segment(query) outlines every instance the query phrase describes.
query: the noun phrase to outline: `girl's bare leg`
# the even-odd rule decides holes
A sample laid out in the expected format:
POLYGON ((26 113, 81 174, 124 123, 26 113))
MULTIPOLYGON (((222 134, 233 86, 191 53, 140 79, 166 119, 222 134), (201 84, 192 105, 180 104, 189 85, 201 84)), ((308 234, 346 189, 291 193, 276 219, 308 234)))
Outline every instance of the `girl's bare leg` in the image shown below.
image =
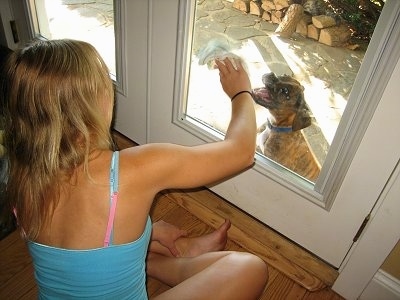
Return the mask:
POLYGON ((147 263, 147 274, 173 287, 172 288, 154 299, 160 300, 169 299, 222 299, 243 299, 247 300, 256 299, 260 296, 264 288, 268 278, 267 268, 264 262, 256 256, 248 253, 223 251, 206 253, 192 258, 178 258, 168 257, 153 253, 149 253, 147 263))

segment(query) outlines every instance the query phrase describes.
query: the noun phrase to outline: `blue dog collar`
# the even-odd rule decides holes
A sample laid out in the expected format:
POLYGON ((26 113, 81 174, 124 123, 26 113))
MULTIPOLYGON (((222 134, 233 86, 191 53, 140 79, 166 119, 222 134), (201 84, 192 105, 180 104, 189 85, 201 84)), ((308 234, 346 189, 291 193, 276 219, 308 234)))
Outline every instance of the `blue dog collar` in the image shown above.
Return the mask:
POLYGON ((269 119, 267 121, 268 128, 272 131, 280 133, 288 133, 293 132, 292 127, 281 127, 272 125, 269 119))

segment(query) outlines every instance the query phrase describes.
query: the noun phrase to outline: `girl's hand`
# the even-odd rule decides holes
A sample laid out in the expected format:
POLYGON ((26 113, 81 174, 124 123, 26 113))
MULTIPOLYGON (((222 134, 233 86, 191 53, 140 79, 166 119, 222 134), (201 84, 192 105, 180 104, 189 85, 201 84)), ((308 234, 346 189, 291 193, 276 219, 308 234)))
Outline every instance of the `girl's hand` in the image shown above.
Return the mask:
POLYGON ((240 60, 234 60, 236 67, 236 69, 229 58, 227 58, 222 61, 217 60, 215 61, 220 73, 220 81, 223 89, 227 95, 231 98, 237 93, 244 90, 251 91, 251 86, 249 78, 247 73, 243 67, 240 60))

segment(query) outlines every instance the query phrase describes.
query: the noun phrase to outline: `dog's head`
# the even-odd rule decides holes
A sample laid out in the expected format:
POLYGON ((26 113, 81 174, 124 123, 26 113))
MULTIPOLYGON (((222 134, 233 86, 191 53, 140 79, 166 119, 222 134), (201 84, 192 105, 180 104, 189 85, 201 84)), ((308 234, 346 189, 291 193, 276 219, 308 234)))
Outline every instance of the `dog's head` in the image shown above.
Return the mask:
POLYGON ((263 74, 262 81, 266 87, 257 88, 253 89, 253 96, 256 103, 268 109, 278 126, 292 127, 293 132, 307 127, 311 125, 311 121, 310 112, 307 106, 304 98, 303 87, 299 82, 290 76, 287 75, 277 76, 273 73, 263 74))

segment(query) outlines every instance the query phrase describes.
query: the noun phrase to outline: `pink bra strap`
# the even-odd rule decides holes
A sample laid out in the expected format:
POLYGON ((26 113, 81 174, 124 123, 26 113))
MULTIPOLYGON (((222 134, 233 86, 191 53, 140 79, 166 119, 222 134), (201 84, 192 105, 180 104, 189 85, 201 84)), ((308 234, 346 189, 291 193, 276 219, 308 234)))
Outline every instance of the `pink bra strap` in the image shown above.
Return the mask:
POLYGON ((117 151, 113 153, 111 162, 110 173, 110 208, 108 221, 104 243, 104 247, 108 247, 110 245, 110 241, 112 241, 112 237, 114 221, 116 209, 118 198, 118 178, 119 156, 119 152, 117 151))
POLYGON ((112 197, 111 199, 112 203, 110 209, 108 222, 105 239, 104 242, 104 247, 108 247, 110 243, 112 231, 113 231, 113 226, 115 215, 116 208, 118 197, 118 191, 111 196, 112 197))

